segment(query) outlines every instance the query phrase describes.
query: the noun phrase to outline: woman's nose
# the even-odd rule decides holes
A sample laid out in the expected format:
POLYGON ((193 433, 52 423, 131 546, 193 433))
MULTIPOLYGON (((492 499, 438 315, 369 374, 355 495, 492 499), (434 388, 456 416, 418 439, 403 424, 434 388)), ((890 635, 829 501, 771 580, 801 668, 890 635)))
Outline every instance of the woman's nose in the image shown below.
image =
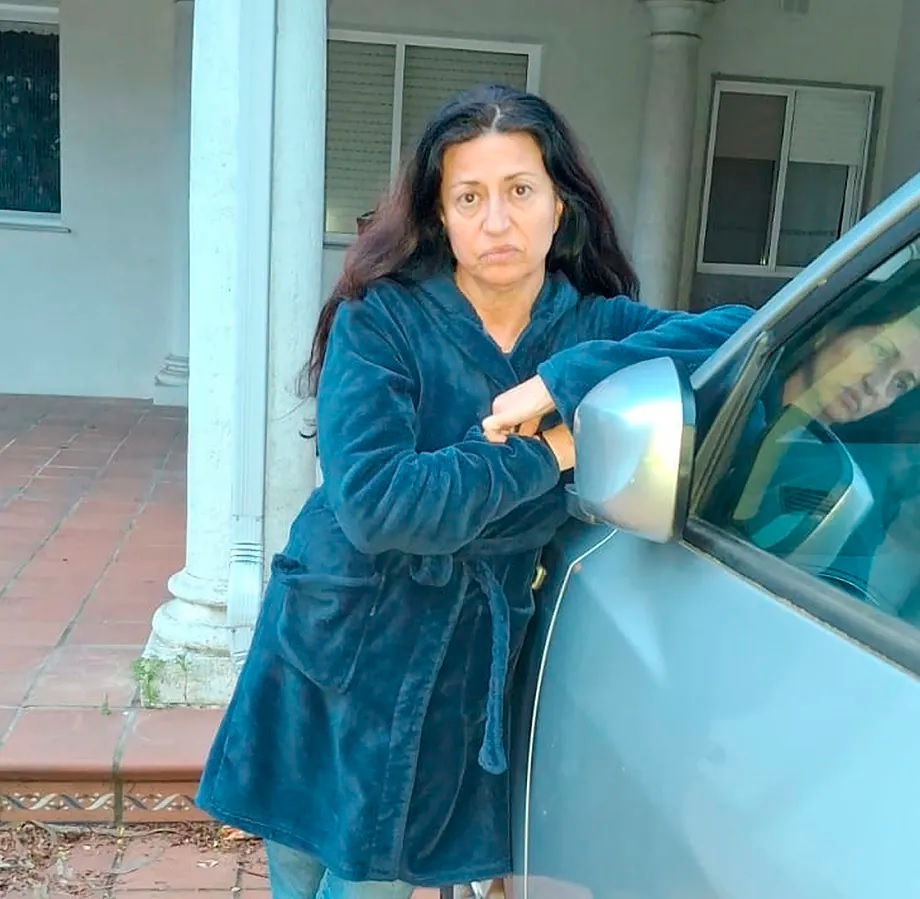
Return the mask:
POLYGON ((505 231, 508 226, 508 214, 507 205, 501 197, 488 200, 484 229, 489 233, 499 234, 505 231))
POLYGON ((872 371, 865 375, 861 383, 861 388, 866 397, 871 399, 875 399, 886 396, 892 377, 892 366, 888 364, 879 364, 874 367, 872 371))

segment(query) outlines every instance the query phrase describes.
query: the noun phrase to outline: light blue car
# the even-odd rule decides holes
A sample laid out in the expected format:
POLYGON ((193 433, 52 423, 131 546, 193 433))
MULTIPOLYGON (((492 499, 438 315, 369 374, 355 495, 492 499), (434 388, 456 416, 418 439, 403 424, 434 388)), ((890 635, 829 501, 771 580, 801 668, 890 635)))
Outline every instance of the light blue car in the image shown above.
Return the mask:
POLYGON ((920 896, 920 409, 920 266, 920 175, 885 201, 783 289, 705 365, 690 376, 668 359, 643 363, 609 378, 584 400, 576 420, 577 469, 571 499, 575 519, 547 554, 548 579, 538 594, 537 623, 519 669, 513 741, 515 876, 506 888, 517 899, 907 899, 920 896))

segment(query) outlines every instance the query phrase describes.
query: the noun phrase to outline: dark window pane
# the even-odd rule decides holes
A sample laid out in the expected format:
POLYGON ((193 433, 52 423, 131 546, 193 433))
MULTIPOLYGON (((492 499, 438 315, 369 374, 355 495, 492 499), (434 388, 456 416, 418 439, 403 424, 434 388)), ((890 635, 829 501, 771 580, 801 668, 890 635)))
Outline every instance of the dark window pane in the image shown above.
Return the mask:
POLYGON ((790 162, 787 171, 777 262, 778 266, 802 267, 808 264, 841 235, 849 170, 846 165, 797 162, 790 162))
POLYGON ((714 159, 710 193, 710 209, 704 246, 704 262, 714 263, 764 265, 769 247, 768 237, 772 211, 776 165, 763 160, 727 159, 714 159))
POLYGON ((712 169, 707 226, 702 260, 711 263, 759 265, 765 264, 769 248, 769 237, 786 111, 786 98, 782 96, 726 92, 721 94, 712 169))
POLYGON ((57 34, 5 29, 0 25, 0 209, 52 213, 60 212, 59 112, 59 43, 57 34))

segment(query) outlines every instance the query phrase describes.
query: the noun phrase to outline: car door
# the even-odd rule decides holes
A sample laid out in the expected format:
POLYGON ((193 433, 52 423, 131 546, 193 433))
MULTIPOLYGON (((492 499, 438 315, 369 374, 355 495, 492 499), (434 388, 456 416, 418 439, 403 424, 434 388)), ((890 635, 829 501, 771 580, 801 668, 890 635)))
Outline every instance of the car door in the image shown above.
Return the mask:
POLYGON ((920 895, 920 865, 915 855, 920 822, 920 395, 920 344, 912 342, 920 322, 918 185, 813 267, 759 318, 764 353, 730 345, 694 382, 699 403, 717 396, 720 410, 696 454, 690 519, 679 542, 660 545, 604 525, 571 524, 551 551, 555 577, 542 593, 536 627, 522 661, 514 747, 515 899, 665 899, 879 899, 920 895), (743 354, 750 356, 727 395, 716 387, 743 354), (798 393, 789 384, 801 385, 810 364, 812 380, 798 393), (837 363, 825 355, 842 341, 837 363))

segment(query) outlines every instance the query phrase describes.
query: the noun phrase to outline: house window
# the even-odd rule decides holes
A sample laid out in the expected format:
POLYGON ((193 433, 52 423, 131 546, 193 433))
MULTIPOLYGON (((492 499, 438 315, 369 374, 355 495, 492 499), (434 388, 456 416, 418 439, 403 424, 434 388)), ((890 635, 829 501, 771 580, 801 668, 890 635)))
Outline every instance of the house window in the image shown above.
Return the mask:
MULTIPOLYGON (((59 62, 59 39, 56 26, 48 23, 0 21, 0 212, 57 214, 61 212, 60 175, 59 62)), ((0 20, 4 8, 0 4, 0 20)))
POLYGON ((745 275, 790 275, 808 264, 855 222, 860 215, 875 94, 870 90, 719 82, 715 88, 698 256, 698 271, 745 275))
POLYGON ((356 233, 356 219, 371 210, 396 176, 401 154, 417 140, 429 116, 454 94, 481 83, 500 83, 535 91, 538 77, 539 48, 529 45, 437 40, 331 31, 328 43, 325 228, 330 239, 345 239, 356 233))

